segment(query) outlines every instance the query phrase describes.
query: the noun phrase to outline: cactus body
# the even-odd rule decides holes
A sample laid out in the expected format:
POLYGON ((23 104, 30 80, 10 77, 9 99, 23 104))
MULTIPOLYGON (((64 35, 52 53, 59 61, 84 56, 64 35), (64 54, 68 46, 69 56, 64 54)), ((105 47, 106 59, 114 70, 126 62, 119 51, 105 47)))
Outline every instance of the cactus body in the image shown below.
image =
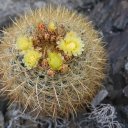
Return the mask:
POLYGON ((63 7, 53 7, 49 6, 42 9, 37 10, 27 14, 15 22, 13 26, 5 30, 3 39, 2 40, 2 44, 0 44, 0 69, 2 76, 2 82, 3 86, 2 90, 12 101, 16 102, 20 105, 26 110, 32 111, 34 113, 39 113, 44 115, 56 117, 59 116, 68 116, 75 113, 86 105, 90 103, 92 99, 101 86, 103 80, 105 76, 104 72, 106 60, 106 56, 102 40, 100 37, 98 32, 94 29, 92 24, 84 17, 78 14, 63 7), (20 49, 16 47, 18 40, 20 43, 20 49), (48 53, 55 54, 49 59, 48 53), (32 41, 32 44, 30 43, 31 48, 27 45, 32 41), (32 56, 28 51, 33 51, 32 56), (21 49, 28 49, 30 50, 24 51, 21 49), (32 67, 27 68, 27 64, 32 67), (24 46, 21 46, 23 40, 24 46), (28 43, 26 38, 26 36, 29 40, 28 43), (31 56, 29 61, 29 55, 31 56))

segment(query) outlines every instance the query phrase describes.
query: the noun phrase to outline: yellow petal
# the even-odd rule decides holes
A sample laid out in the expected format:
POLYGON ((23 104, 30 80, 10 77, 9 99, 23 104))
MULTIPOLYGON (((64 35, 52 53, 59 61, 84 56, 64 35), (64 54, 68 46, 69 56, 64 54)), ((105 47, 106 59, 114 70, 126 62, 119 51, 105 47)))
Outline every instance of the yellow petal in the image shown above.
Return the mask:
POLYGON ((24 36, 20 36, 19 38, 18 36, 16 43, 17 49, 24 51, 29 49, 33 47, 32 41, 28 38, 24 36))
POLYGON ((27 68, 30 69, 36 67, 41 56, 41 53, 37 52, 39 51, 32 50, 28 50, 25 54, 23 60, 24 63, 27 68))
POLYGON ((62 66, 63 62, 63 60, 62 56, 58 53, 53 52, 49 52, 48 55, 48 63, 51 69, 56 70, 60 70, 62 66))
POLYGON ((63 41, 62 39, 59 44, 58 42, 58 47, 59 49, 64 51, 64 53, 69 55, 70 56, 75 55, 73 56, 81 55, 83 50, 84 45, 80 37, 78 37, 76 33, 71 31, 72 32, 68 32, 65 37, 63 41))

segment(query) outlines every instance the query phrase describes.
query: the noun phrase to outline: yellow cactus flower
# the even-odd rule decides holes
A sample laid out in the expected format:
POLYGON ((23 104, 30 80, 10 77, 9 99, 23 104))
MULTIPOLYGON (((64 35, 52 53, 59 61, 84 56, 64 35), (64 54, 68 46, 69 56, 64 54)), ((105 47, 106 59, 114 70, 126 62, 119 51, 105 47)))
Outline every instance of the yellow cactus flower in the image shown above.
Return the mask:
POLYGON ((48 55, 48 63, 51 69, 54 70, 60 70, 62 66, 63 62, 63 56, 62 58, 61 54, 54 52, 49 52, 48 55))
POLYGON ((37 52, 39 51, 32 50, 28 50, 25 54, 23 60, 24 63, 27 68, 30 69, 36 67, 40 58, 41 58, 41 53, 37 52))
POLYGON ((48 29, 51 31, 53 31, 57 28, 56 27, 54 22, 50 22, 48 25, 48 29))
POLYGON ((62 39, 59 43, 58 41, 58 47, 59 49, 64 51, 64 53, 70 56, 74 55, 75 56, 81 55, 83 50, 85 49, 83 49, 84 45, 83 42, 80 37, 77 36, 75 32, 70 32, 68 33, 67 33, 63 41, 62 39))
POLYGON ((17 49, 24 51, 25 51, 33 47, 33 45, 32 40, 24 36, 20 36, 19 38, 18 36, 16 43, 17 49))

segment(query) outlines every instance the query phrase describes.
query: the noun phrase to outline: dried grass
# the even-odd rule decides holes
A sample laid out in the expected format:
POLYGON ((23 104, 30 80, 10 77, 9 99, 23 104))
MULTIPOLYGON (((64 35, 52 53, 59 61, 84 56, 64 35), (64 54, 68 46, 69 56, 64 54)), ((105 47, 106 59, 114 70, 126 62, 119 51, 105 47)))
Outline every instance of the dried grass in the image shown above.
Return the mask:
POLYGON ((112 105, 108 104, 100 104, 100 105, 96 107, 91 107, 91 109, 90 107, 91 111, 90 113, 80 114, 83 116, 78 117, 75 122, 76 124, 76 128, 87 128, 85 127, 90 128, 123 128, 123 125, 122 124, 118 122, 117 118, 117 114, 115 109, 112 105))
POLYGON ((47 117, 35 118, 29 115, 29 113, 24 114, 22 113, 20 108, 12 107, 11 108, 8 112, 7 117, 9 117, 8 121, 6 121, 7 128, 41 128, 39 127, 44 128, 123 128, 123 125, 118 122, 117 119, 115 108, 109 104, 101 104, 100 106, 92 108, 91 109, 90 107, 91 111, 90 113, 84 113, 84 112, 80 114, 80 116, 73 119, 68 120, 64 118, 55 118, 54 121, 51 117, 47 117))

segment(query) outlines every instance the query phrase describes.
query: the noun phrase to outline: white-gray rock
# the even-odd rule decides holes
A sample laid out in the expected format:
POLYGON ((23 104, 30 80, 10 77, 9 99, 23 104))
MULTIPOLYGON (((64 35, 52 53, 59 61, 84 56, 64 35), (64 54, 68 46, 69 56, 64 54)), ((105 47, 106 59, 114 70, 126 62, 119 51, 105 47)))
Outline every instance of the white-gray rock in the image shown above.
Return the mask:
POLYGON ((108 95, 108 91, 105 89, 103 89, 100 91, 99 92, 95 97, 91 103, 91 105, 95 107, 101 103, 106 97, 108 95))

